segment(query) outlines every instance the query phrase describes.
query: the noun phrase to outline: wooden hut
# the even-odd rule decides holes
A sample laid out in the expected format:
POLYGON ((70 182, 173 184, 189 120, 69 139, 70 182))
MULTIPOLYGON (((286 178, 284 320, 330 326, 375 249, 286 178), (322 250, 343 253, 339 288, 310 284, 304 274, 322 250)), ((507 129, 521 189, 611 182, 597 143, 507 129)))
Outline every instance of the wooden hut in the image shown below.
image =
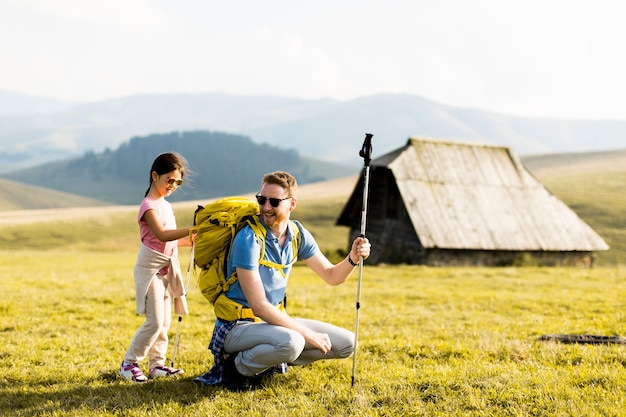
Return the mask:
MULTIPOLYGON (((610 249, 604 240, 569 208, 542 185, 523 165, 515 154, 508 147, 414 138, 410 138, 405 146, 373 160, 370 166, 366 234, 372 244, 372 255, 367 263, 402 263, 432 265, 511 265, 529 263, 544 265, 592 265, 595 251, 610 249)), ((364 180, 360 178, 336 224, 350 227, 350 241, 360 233, 364 180)))

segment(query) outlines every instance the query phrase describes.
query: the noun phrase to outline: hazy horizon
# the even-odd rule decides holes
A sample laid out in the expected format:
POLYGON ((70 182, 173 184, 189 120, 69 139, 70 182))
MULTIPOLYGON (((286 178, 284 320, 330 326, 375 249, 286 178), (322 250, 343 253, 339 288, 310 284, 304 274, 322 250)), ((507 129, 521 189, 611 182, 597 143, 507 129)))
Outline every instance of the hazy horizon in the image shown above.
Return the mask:
POLYGON ((140 94, 200 93, 221 92, 244 95, 271 95, 306 99, 327 98, 343 101, 383 93, 416 95, 443 104, 525 117, 626 120, 626 78, 622 77, 626 66, 626 33, 621 22, 626 3, 615 0, 595 1, 442 0, 438 2, 398 0, 322 1, 309 4, 282 0, 225 2, 190 0, 180 2, 132 0, 42 2, 34 0, 0 2, 0 39, 6 63, 0 69, 0 89, 61 100, 92 102, 140 94))

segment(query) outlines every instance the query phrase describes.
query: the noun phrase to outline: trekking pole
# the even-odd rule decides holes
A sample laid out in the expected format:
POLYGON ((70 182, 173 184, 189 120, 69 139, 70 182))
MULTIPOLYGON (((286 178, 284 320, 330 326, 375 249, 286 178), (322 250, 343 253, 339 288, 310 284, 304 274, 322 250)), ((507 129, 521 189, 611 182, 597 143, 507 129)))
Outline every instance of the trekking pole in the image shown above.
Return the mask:
MULTIPOLYGON (((191 272, 191 267, 194 261, 194 257, 195 241, 194 237, 190 231, 191 244, 188 267, 187 266, 187 271, 185 287, 185 296, 188 292, 189 287, 191 272)), ((175 338, 174 346, 172 355, 171 366, 174 367, 176 354, 178 347, 180 336, 181 323, 183 316, 179 314, 178 319, 177 330, 175 338)), ((195 229, 196 223, 196 219, 197 215, 204 207, 199 204, 194 212, 193 221, 193 225, 195 229)))
MULTIPOLYGON (((361 220, 360 236, 365 238, 367 211, 368 194, 369 182, 369 168, 371 160, 372 147, 371 144, 372 134, 366 133, 364 142, 359 154, 364 160, 364 178, 363 199, 361 220)), ((358 341, 359 317, 362 281, 363 261, 363 257, 360 255, 358 263, 359 267, 357 292, 356 311, 354 349, 352 370, 351 385, 354 386, 356 371, 356 364, 358 341)))
MULTIPOLYGON (((183 315, 178 315, 178 321, 177 328, 172 356, 171 365, 173 367, 175 367, 175 359, 180 337, 181 324, 183 315)), ((189 262, 187 269, 187 273, 185 287, 185 294, 187 294, 189 286, 191 271, 191 266, 193 262, 194 248, 195 246, 193 240, 190 251, 189 262)))

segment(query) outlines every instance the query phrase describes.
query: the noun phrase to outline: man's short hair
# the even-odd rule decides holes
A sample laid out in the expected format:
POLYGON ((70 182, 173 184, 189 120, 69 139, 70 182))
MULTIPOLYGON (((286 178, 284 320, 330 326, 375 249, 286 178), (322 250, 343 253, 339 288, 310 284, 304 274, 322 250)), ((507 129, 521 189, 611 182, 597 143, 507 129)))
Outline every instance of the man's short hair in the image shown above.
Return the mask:
POLYGON ((263 178, 263 184, 272 184, 281 186, 286 192, 288 197, 296 197, 297 191, 297 182, 294 176, 284 171, 275 171, 270 173, 265 174, 263 178))

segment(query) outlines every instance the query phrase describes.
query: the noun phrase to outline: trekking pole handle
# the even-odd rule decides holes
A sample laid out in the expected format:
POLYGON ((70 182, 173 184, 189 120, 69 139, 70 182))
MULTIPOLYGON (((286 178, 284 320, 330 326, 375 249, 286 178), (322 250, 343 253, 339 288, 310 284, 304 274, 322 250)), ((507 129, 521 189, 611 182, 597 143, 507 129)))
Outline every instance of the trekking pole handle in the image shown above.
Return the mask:
POLYGON ((360 151, 359 154, 363 159, 364 157, 364 164, 366 167, 370 165, 371 159, 372 149, 371 140, 373 136, 373 134, 367 133, 366 132, 364 142, 360 151))
POLYGON ((359 154, 364 160, 364 173, 363 178, 364 182, 363 201, 361 220, 360 236, 365 237, 366 224, 367 212, 367 206, 369 187, 369 175, 372 150, 372 146, 371 142, 372 140, 373 134, 367 133, 366 132, 364 142, 360 151, 359 154))

